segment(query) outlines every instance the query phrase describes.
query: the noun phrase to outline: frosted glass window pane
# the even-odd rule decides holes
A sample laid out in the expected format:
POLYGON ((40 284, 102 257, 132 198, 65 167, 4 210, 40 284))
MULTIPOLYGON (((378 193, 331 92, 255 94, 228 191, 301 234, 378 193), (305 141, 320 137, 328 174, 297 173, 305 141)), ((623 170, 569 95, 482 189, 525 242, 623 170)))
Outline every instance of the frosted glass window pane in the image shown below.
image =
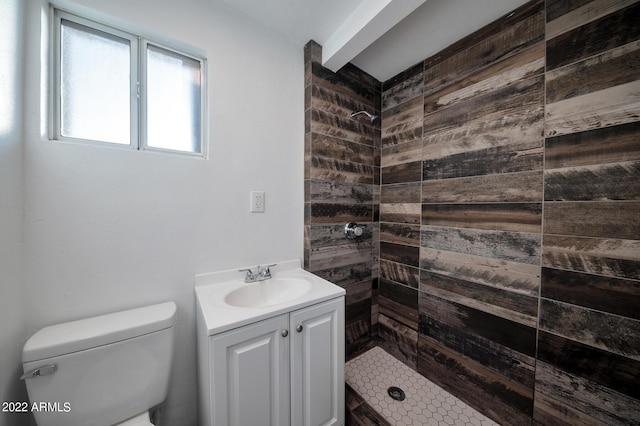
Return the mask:
POLYGON ((199 61, 149 44, 147 50, 147 145, 151 147, 199 153, 201 149, 201 137, 200 133, 201 121, 201 69, 199 61))
POLYGON ((130 144, 130 41, 70 21, 62 20, 61 31, 61 114, 60 132, 62 136, 124 144, 130 144))

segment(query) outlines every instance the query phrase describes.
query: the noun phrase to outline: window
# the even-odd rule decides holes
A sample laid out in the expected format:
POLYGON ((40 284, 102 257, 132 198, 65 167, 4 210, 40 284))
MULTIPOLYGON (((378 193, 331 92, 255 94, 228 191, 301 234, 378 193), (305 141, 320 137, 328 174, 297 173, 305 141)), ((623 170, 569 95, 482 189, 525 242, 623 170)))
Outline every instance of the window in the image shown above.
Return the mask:
POLYGON ((203 83, 204 59, 195 55, 179 51, 144 38, 55 9, 54 17, 53 112, 53 138, 59 140, 127 146, 141 150, 161 150, 204 156, 203 131, 204 96, 203 83))

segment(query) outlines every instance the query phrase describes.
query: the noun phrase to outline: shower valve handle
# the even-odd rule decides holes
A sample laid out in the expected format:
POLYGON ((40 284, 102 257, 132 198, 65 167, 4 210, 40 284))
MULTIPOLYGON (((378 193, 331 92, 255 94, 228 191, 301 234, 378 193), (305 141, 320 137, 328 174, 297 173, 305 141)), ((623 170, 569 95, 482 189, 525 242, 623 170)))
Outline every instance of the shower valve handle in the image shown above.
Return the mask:
POLYGON ((360 224, 358 224, 354 222, 351 222, 346 224, 344 229, 345 237, 348 239, 355 239, 363 235, 364 231, 364 229, 362 229, 368 225, 360 224))

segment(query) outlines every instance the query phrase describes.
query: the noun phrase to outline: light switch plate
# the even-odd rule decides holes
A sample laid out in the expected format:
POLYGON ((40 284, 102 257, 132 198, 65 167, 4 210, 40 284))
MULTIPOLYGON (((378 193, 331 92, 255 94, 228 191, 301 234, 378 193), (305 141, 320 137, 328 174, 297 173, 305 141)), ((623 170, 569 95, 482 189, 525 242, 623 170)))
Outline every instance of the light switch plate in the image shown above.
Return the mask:
POLYGON ((250 198, 251 202, 250 207, 250 212, 255 213, 263 213, 265 210, 265 191, 250 191, 250 198))

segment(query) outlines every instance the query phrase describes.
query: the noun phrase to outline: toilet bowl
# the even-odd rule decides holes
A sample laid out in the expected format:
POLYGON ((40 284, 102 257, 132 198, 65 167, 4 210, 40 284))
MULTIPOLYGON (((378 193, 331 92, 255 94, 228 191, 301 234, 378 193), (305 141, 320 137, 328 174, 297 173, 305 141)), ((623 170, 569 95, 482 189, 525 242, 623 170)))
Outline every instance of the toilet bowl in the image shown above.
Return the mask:
POLYGON ((32 411, 38 426, 90 426, 94 425, 135 426, 151 426, 148 410, 164 401, 168 393, 173 356, 174 328, 177 308, 173 301, 160 304, 143 307, 46 327, 34 334, 25 344, 22 356, 25 382, 31 404, 37 403, 45 409, 32 411))

